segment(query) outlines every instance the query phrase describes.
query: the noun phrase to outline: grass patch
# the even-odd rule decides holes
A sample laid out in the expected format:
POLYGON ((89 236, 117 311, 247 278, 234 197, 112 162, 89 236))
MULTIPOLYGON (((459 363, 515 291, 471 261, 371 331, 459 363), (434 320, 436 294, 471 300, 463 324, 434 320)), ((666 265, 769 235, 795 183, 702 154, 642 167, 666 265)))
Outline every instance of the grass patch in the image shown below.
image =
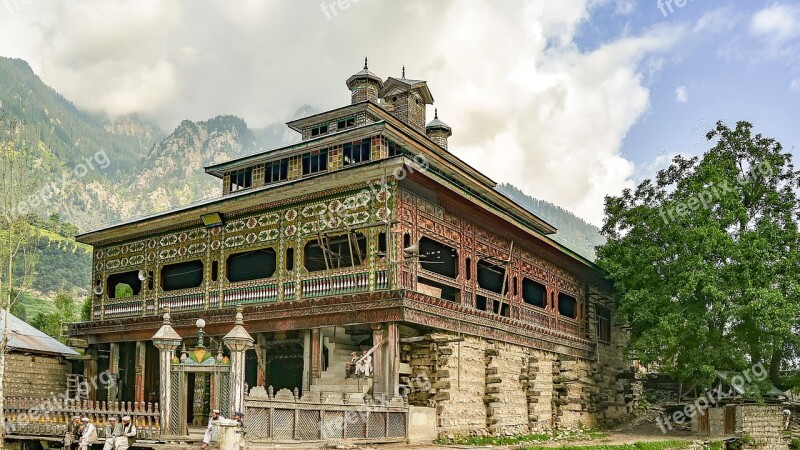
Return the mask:
POLYGON ((512 436, 490 436, 486 437, 478 436, 457 436, 452 439, 446 438, 440 438, 436 440, 436 444, 451 445, 492 446, 514 445, 537 442, 566 441, 575 440, 590 440, 607 437, 607 434, 596 430, 581 430, 575 431, 570 431, 512 436))
MULTIPOLYGON (((631 444, 618 444, 614 445, 608 444, 583 446, 571 445, 556 447, 561 450, 680 450, 692 446, 692 442, 683 440, 669 440, 667 441, 639 442, 631 444)), ((525 446, 518 450, 553 450, 553 447, 531 446, 525 446)))

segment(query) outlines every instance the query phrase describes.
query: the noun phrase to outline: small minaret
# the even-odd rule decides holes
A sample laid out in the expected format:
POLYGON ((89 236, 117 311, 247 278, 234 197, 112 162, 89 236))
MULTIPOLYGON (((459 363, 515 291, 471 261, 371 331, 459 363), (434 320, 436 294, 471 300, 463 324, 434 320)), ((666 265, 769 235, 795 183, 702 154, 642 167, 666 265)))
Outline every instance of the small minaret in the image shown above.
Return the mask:
POLYGON ((376 103, 378 102, 378 92, 383 86, 383 82, 380 77, 369 71, 367 58, 365 58, 365 62, 363 70, 351 76, 346 82, 347 86, 351 92, 351 104, 354 104, 369 100, 376 103))
POLYGON ((435 118, 426 125, 426 134, 429 139, 447 151, 448 148, 448 139, 452 134, 451 128, 438 118, 438 109, 435 110, 435 118))
POLYGON ((388 77, 378 94, 381 100, 381 106, 388 112, 420 133, 425 134, 426 110, 426 105, 433 104, 433 98, 425 80, 406 79, 405 67, 403 66, 401 78, 388 77))

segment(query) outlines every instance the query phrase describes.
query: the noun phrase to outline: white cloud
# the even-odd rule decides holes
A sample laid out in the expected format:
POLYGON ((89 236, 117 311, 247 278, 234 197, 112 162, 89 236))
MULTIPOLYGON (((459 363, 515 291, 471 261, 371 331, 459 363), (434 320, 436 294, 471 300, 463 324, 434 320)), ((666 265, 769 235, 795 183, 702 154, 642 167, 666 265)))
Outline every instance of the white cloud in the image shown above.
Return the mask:
POLYGON ((689 99, 689 95, 688 90, 685 86, 680 86, 675 89, 676 102, 681 103, 687 103, 689 99))
POLYGON ((764 37, 771 40, 781 42, 797 36, 798 32, 797 23, 800 22, 800 12, 796 6, 792 6, 776 3, 761 10, 752 17, 750 29, 753 34, 764 37))
POLYGON ((636 4, 634 0, 616 0, 615 10, 615 14, 620 15, 627 15, 633 12, 635 8, 636 4))
MULTIPOLYGON (((661 68, 664 55, 686 31, 671 24, 662 24, 633 36, 627 34, 586 52, 575 44, 576 35, 600 3, 590 0, 481 2, 477 1, 350 1, 347 8, 325 15, 318 2, 249 1, 233 3, 221 0, 158 2, 154 0, 78 1, 38 0, 36 5, 0 20, 0 53, 28 59, 44 80, 81 107, 116 114, 138 112, 172 128, 182 119, 204 119, 226 112, 243 116, 253 128, 284 120, 301 105, 310 104, 319 109, 334 108, 350 102, 344 79, 360 69, 364 56, 370 56, 370 69, 381 77, 398 76, 404 63, 409 77, 427 79, 442 119, 454 128, 449 149, 497 181, 509 181, 534 196, 560 204, 596 224, 601 221, 604 195, 629 187, 634 165, 620 154, 623 138, 649 107, 647 79, 661 68)), ((627 0, 616 3, 621 12, 629 9, 627 0)))
POLYGON ((727 7, 713 9, 703 14, 697 21, 693 30, 696 33, 706 32, 713 33, 719 33, 731 30, 740 22, 741 17, 733 12, 731 8, 727 7))
POLYGON ((791 90, 796 92, 800 92, 800 78, 795 78, 797 79, 793 79, 790 84, 790 88, 791 90))

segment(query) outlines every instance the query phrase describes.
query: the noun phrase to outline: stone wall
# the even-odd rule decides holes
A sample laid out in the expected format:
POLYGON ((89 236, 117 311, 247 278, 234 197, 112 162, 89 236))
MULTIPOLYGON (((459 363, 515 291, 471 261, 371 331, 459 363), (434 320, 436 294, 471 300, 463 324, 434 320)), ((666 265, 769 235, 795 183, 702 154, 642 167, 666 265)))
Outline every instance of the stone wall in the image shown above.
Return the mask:
POLYGON ((13 352, 6 355, 6 367, 4 379, 5 383, 4 391, 5 397, 21 397, 46 398, 63 393, 67 388, 67 376, 70 372, 71 368, 69 363, 59 357, 35 355, 27 355, 20 353, 13 352))
POLYGON ((745 448, 749 448, 763 450, 784 450, 789 448, 783 437, 783 423, 782 406, 778 405, 765 405, 748 404, 737 406, 737 431, 741 432, 743 436, 748 436, 753 439, 751 443, 746 443, 745 448))
POLYGON ((610 362, 601 364, 556 353, 531 349, 503 342, 445 333, 433 333, 401 347, 401 360, 411 366, 412 376, 401 379, 402 384, 410 387, 408 398, 410 405, 436 407, 439 436, 477 435, 510 435, 546 431, 554 428, 573 429, 619 422, 633 409, 631 401, 636 383, 631 370, 618 367, 610 362))

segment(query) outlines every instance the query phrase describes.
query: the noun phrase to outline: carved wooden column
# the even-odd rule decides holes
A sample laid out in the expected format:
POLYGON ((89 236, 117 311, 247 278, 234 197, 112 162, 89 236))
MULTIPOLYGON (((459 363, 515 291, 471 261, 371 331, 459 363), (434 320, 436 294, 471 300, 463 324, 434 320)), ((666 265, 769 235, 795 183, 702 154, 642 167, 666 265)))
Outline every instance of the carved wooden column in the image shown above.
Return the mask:
POLYGON ((232 417, 234 413, 243 409, 243 403, 245 395, 245 351, 253 347, 254 340, 245 329, 243 325, 243 321, 242 306, 237 306, 236 313, 235 326, 223 339, 223 341, 230 351, 231 374, 230 375, 230 411, 221 412, 228 417, 232 417))
POLYGON ((311 352, 312 330, 304 330, 303 335, 303 377, 302 381, 303 385, 303 393, 310 391, 311 381, 311 352))
POLYGON ((145 399, 145 382, 144 378, 145 376, 146 354, 146 341, 136 342, 135 365, 135 396, 134 401, 144 405, 145 399))
POLYGON ((372 324, 373 336, 373 345, 375 349, 372 355, 373 373, 373 396, 376 398, 380 398, 387 393, 386 388, 386 369, 384 365, 384 354, 383 345, 379 345, 384 341, 383 324, 372 324))
MULTIPOLYGON (((173 433, 173 424, 171 423, 172 401, 171 395, 172 387, 172 361, 175 351, 181 343, 181 338, 171 326, 170 322, 169 307, 164 308, 163 324, 159 331, 153 336, 152 340, 159 351, 160 392, 161 426, 162 433, 169 435, 173 433)), ((176 403, 180 399, 175 399, 176 403)))
POLYGON ((320 334, 320 328, 315 328, 311 330, 311 374, 312 378, 321 378, 322 366, 322 354, 320 334))
POLYGON ((98 351, 95 346, 91 346, 85 351, 87 358, 84 363, 84 386, 86 386, 87 390, 86 394, 88 399, 93 401, 97 400, 96 396, 97 392, 92 386, 97 382, 98 374, 98 351))
POLYGON ((393 398, 399 396, 399 369, 400 365, 399 344, 399 332, 397 323, 387 323, 387 329, 385 359, 386 374, 385 375, 386 384, 385 392, 389 398, 393 398))
POLYGON ((110 404, 119 401, 119 360, 120 356, 119 349, 119 343, 110 343, 109 362, 109 374, 110 382, 108 386, 108 396, 107 400, 110 404))

